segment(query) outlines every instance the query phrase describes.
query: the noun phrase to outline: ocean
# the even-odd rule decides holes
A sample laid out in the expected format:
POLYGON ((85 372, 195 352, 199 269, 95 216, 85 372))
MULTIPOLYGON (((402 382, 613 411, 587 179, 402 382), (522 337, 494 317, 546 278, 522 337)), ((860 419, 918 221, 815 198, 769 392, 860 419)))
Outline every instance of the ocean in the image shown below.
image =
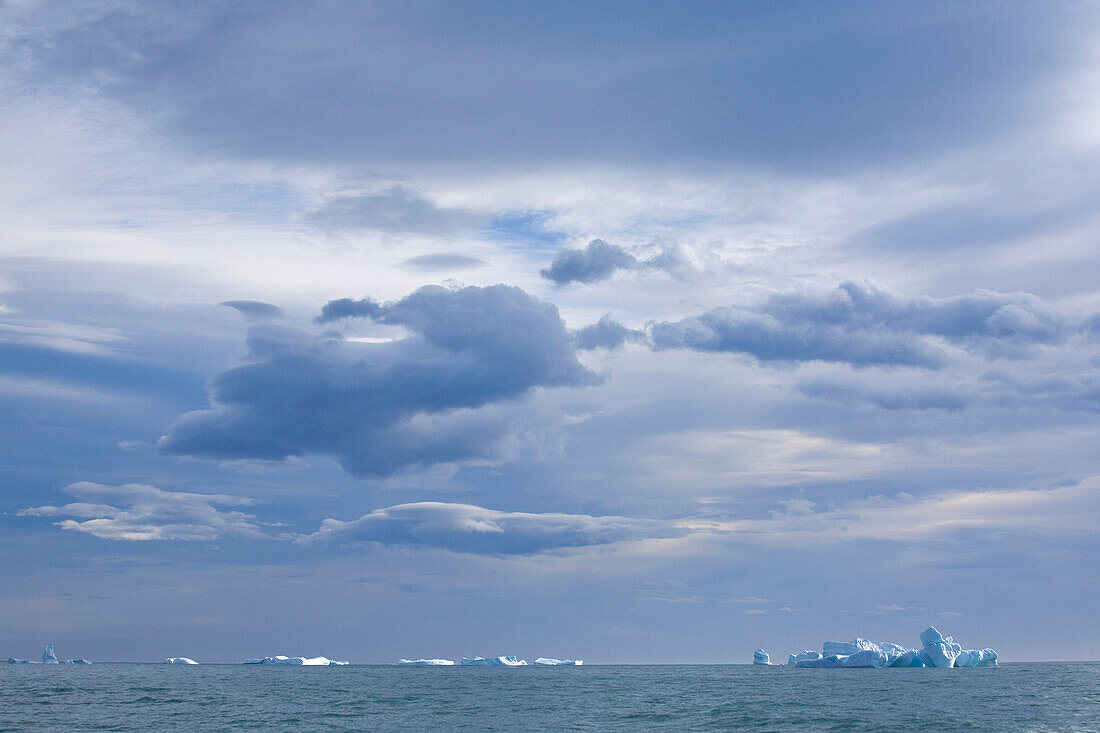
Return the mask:
POLYGON ((815 670, 739 665, 681 665, 488 668, 411 668, 391 666, 291 667, 229 665, 174 666, 159 664, 102 663, 91 666, 0 665, 0 731, 228 731, 292 729, 302 731, 461 731, 562 730, 595 731, 678 730, 824 731, 1100 731, 1100 662, 1076 663, 1010 663, 991 669, 885 669, 815 670))

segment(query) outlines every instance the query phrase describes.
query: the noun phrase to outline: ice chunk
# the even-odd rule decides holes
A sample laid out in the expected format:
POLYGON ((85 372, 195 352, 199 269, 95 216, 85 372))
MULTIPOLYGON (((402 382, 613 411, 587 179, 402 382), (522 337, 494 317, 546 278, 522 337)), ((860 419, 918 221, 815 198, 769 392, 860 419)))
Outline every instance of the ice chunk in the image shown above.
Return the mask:
POLYGON ((758 649, 754 651, 753 665, 771 665, 770 656, 762 649, 758 649))
POLYGON ((42 664, 58 664, 59 662, 55 654, 53 645, 52 643, 48 643, 42 655, 42 664))
POLYGON ((261 658, 244 660, 243 664, 283 665, 294 666, 343 666, 349 663, 346 661, 341 661, 331 660, 323 656, 311 658, 299 657, 289 657, 280 655, 261 658))
POLYGON ((826 641, 823 644, 823 656, 840 655, 851 655, 862 651, 869 650, 877 651, 879 647, 870 641, 858 637, 850 642, 826 641))
POLYGON ((489 658, 480 657, 468 658, 463 657, 461 661, 461 666, 507 666, 511 667, 518 666, 526 666, 528 661, 519 659, 514 656, 501 656, 489 658))
POLYGON ((454 666, 454 660, 442 659, 415 659, 415 660, 401 658, 398 662, 399 665, 410 666, 454 666))
POLYGON ((838 668, 843 666, 843 660, 847 658, 844 656, 830 655, 820 657, 816 659, 807 659, 796 662, 796 668, 838 668))
POLYGON ((797 665, 798 662, 803 661, 822 659, 822 654, 818 652, 810 650, 805 650, 801 652, 789 654, 788 665, 797 665))
POLYGON ((890 660, 888 666, 896 668, 921 667, 925 666, 920 657, 918 650, 909 649, 895 658, 890 660))
POLYGON ((866 649, 842 658, 840 666, 854 668, 881 668, 887 666, 889 659, 887 653, 877 649, 866 649))
POLYGON ((927 646, 931 644, 943 642, 945 641, 940 632, 934 627, 931 626, 920 634, 920 640, 923 646, 927 646))
POLYGON ((171 664, 196 665, 199 663, 189 658, 183 657, 172 657, 165 659, 164 664, 171 664))
POLYGON ((534 664, 540 666, 579 666, 583 665, 583 660, 579 660, 561 659, 540 657, 534 660, 534 664))
POLYGON ((28 664, 31 662, 27 659, 15 658, 11 657, 7 660, 9 664, 28 664))
POLYGON ((64 664, 86 665, 90 665, 92 664, 89 660, 82 658, 71 659, 65 660, 64 664))
POLYGON ((926 666, 941 668, 949 668, 953 667, 958 654, 947 642, 940 642, 928 644, 921 650, 920 655, 921 659, 926 666))

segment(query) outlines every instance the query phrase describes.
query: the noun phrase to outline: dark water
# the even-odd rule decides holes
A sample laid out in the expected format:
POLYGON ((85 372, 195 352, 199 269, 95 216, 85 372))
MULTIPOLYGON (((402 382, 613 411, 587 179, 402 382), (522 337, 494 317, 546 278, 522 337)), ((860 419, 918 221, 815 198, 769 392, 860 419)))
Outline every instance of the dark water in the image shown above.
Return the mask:
POLYGON ((1100 731, 1100 663, 1007 664, 995 669, 797 670, 784 667, 718 666, 591 666, 575 668, 409 668, 370 666, 321 668, 226 665, 182 666, 102 663, 91 667, 0 665, 0 730, 228 731, 245 730, 495 730, 544 729, 598 731, 645 730, 864 731, 1100 731))

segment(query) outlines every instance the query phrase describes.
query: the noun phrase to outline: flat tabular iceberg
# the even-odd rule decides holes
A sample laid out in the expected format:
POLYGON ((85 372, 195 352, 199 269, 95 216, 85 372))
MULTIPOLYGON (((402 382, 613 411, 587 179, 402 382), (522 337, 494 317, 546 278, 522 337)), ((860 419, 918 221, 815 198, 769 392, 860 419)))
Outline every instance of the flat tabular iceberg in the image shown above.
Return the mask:
POLYGON ((281 655, 268 657, 251 659, 244 660, 243 664, 285 665, 294 666, 340 666, 347 665, 348 661, 340 661, 332 660, 322 656, 313 658, 297 657, 289 657, 281 655))
POLYGON ((507 666, 511 667, 518 666, 527 666, 527 661, 513 656, 502 656, 489 658, 480 657, 468 658, 462 657, 461 662, 461 666, 507 666))
POLYGON ((583 660, 577 660, 561 659, 540 657, 534 660, 534 664, 540 666, 579 666, 583 665, 583 660))
POLYGON ((408 659, 399 659, 398 664, 406 666, 454 666, 454 660, 442 659, 418 659, 414 660, 408 659))
POLYGON ((199 663, 189 658, 183 657, 172 657, 165 659, 164 664, 171 664, 196 665, 199 663))
POLYGON ((753 665, 764 665, 771 666, 770 656, 762 649, 758 649, 754 651, 753 665))
POLYGON ((804 668, 843 668, 924 667, 948 668, 953 667, 991 667, 997 665, 997 654, 993 649, 965 650, 950 637, 943 637, 937 629, 930 627, 920 634, 921 649, 911 649, 892 643, 875 643, 859 638, 849 642, 824 641, 822 654, 808 650, 789 656, 788 665, 804 668))

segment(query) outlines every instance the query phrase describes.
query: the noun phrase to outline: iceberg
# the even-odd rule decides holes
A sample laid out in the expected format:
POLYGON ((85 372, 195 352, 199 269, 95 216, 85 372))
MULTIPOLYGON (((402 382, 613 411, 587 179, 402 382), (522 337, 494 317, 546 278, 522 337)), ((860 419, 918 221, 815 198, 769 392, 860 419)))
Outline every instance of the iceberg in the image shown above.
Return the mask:
POLYGON ((298 657, 289 657, 281 655, 250 659, 246 659, 241 663, 246 664, 277 665, 300 666, 343 666, 349 663, 346 661, 340 661, 332 660, 322 656, 312 658, 298 657))
POLYGON ((793 666, 803 661, 817 660, 822 658, 822 654, 818 652, 810 650, 805 650, 798 653, 790 653, 788 660, 788 665, 793 666))
POLYGON ((53 645, 52 643, 48 643, 42 655, 42 664, 58 664, 59 661, 55 654, 53 645))
POLYGON ((461 660, 461 666, 506 666, 511 667, 528 665, 526 660, 518 659, 514 656, 505 656, 486 658, 478 656, 471 659, 463 657, 461 660))
POLYGON ((754 651, 753 665, 762 665, 766 666, 771 664, 770 658, 767 652, 762 649, 758 649, 754 651))
POLYGON ((402 658, 398 660, 398 665, 411 666, 454 666, 454 660, 442 659, 414 659, 416 660, 402 658))
POLYGON ((164 664, 198 665, 198 663, 192 659, 184 657, 173 657, 165 659, 164 664))
POLYGON ((85 665, 89 665, 93 664, 88 660, 83 658, 77 658, 65 660, 64 664, 85 665))
POLYGON ((804 668, 901 668, 924 667, 944 668, 961 667, 993 667, 997 665, 997 652, 988 648, 979 650, 965 649, 950 636, 945 637, 934 627, 929 627, 919 635, 922 647, 911 649, 897 644, 884 642, 876 643, 858 637, 850 642, 829 641, 823 642, 823 654, 807 650, 789 655, 788 665, 804 668))
POLYGON ((561 659, 540 657, 534 660, 534 665, 543 666, 579 666, 583 665, 583 660, 579 660, 561 659))
POLYGON ((20 658, 9 657, 8 662, 10 664, 27 664, 31 663, 29 660, 20 658))
POLYGON ((833 655, 840 656, 852 655, 864 651, 875 651, 879 650, 879 646, 867 640, 858 637, 850 642, 826 641, 823 644, 823 656, 829 656, 833 655))

